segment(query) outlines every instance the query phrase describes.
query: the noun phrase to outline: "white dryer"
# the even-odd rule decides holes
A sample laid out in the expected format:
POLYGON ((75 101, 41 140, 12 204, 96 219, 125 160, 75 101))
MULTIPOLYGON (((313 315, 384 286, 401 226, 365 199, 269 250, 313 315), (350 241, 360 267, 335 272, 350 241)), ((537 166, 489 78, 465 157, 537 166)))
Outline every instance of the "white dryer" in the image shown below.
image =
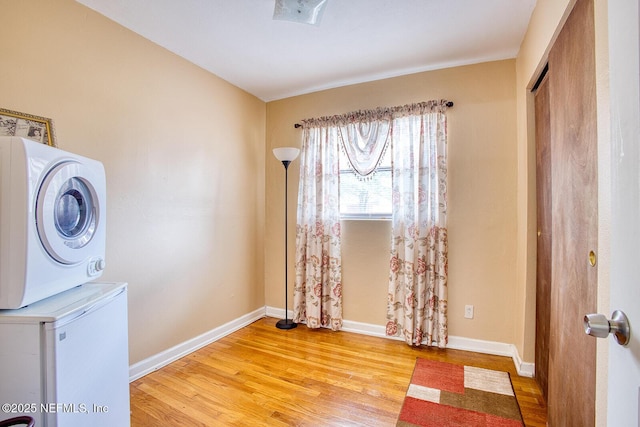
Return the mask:
POLYGON ((0 137, 0 309, 12 309, 19 308, 95 279, 102 275, 105 265, 106 179, 102 163, 20 137, 0 137))

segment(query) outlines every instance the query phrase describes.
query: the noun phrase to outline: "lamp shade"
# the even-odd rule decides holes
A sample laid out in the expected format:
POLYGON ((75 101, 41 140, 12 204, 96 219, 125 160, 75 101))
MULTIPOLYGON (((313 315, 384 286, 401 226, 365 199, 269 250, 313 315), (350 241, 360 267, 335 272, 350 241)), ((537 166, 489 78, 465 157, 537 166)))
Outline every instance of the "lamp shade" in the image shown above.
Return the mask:
POLYGON ((298 148, 292 147, 281 147, 273 149, 274 156, 281 161, 291 161, 295 160, 298 156, 300 151, 298 148))

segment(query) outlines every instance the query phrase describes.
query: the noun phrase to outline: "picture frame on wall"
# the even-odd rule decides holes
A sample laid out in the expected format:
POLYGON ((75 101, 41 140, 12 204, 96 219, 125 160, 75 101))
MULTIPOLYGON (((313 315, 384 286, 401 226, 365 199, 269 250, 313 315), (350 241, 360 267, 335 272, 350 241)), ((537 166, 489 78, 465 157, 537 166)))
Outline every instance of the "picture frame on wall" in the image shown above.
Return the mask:
POLYGON ((27 138, 51 146, 56 147, 56 143, 55 139, 52 119, 0 108, 0 136, 15 136, 27 138))

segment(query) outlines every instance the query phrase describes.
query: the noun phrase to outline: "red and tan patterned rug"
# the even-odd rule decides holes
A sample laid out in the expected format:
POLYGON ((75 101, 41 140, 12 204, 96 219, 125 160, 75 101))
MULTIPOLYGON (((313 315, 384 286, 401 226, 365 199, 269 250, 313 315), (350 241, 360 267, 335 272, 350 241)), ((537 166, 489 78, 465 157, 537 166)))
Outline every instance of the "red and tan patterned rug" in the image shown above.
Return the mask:
POLYGON ((397 424, 398 427, 484 426, 519 427, 523 426, 522 416, 515 396, 509 373, 467 366, 458 365, 418 358, 397 424))

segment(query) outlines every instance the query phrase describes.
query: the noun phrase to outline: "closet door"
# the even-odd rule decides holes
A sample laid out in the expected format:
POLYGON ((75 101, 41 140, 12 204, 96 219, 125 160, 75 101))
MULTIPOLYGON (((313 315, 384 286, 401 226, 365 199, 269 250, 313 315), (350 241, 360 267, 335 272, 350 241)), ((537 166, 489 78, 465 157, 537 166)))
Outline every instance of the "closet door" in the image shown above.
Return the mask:
POLYGON ((596 341, 584 333, 582 320, 585 313, 596 313, 597 271, 589 252, 597 253, 597 144, 596 109, 594 5, 593 0, 578 0, 560 33, 549 54, 549 91, 550 103, 552 236, 551 308, 550 317, 548 396, 549 426, 592 426, 595 422, 595 379, 596 341))
POLYGON ((547 74, 535 90, 536 146, 537 243, 536 318, 536 341, 535 364, 535 377, 545 399, 548 400, 548 384, 551 286, 552 251, 551 194, 550 114, 549 105, 549 88, 547 74))

